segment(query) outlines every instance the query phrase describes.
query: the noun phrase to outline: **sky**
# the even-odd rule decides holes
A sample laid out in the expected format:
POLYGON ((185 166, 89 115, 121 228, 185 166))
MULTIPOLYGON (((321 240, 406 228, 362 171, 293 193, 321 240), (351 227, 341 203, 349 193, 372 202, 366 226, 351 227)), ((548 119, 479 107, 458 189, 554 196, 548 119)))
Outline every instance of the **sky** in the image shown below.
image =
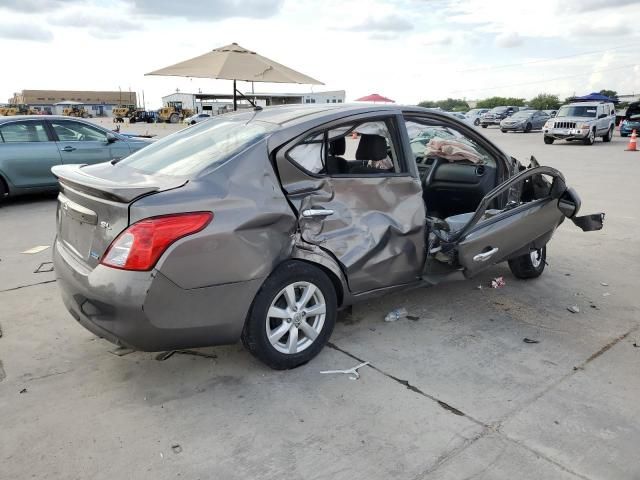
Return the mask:
MULTIPOLYGON (((407 104, 450 97, 474 100, 496 95, 530 98, 542 92, 566 97, 609 88, 625 95, 640 92, 640 0, 538 0, 531 2, 508 0, 197 0, 182 2, 175 0, 0 0, 0 49, 2 57, 0 80, 0 103, 22 89, 103 90, 144 91, 147 108, 159 108, 162 96, 176 91, 218 93, 231 91, 231 81, 147 76, 143 75, 233 42, 324 82, 312 90, 346 90, 347 101, 375 92, 407 104)), ((309 85, 255 84, 255 92, 305 92, 313 89, 309 85)), ((239 89, 250 92, 251 85, 240 81, 239 89)))

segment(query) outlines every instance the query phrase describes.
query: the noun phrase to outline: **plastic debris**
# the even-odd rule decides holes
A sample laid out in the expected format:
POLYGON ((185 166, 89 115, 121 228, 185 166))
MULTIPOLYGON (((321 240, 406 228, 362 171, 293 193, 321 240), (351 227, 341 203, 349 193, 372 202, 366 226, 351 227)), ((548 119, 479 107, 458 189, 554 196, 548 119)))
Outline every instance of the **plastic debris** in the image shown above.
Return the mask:
POLYGON ((121 357, 132 353, 136 351, 136 350, 130 348, 124 347, 119 347, 117 348, 108 352, 112 354, 121 357))
POLYGON ((476 289, 481 290, 482 290, 483 286, 482 288, 482 285, 478 285, 476 288, 476 289))
POLYGON ((632 347, 639 348, 640 348, 640 343, 636 342, 635 341, 632 345, 634 346, 632 347))
POLYGON ((358 370, 363 367, 369 365, 370 362, 364 362, 350 369, 340 370, 328 370, 319 372, 322 374, 345 374, 349 375, 349 379, 354 380, 358 380, 360 377, 358 370))
POLYGON ((609 286, 609 284, 605 282, 601 282, 600 285, 603 286, 609 286))
POLYGON ((20 253, 25 254, 36 254, 48 249, 50 247, 47 245, 43 245, 41 246, 36 246, 22 252, 20 253))
POLYGON ((36 269, 33 273, 42 273, 53 272, 54 270, 53 262, 42 262, 36 269))
POLYGON ((180 350, 172 350, 160 353, 155 356, 156 360, 161 361, 166 360, 171 357, 175 354, 179 354, 188 355, 198 356, 211 359, 216 359, 217 355, 199 351, 187 349, 182 349, 180 350))
POLYGON ((580 311, 579 307, 577 305, 573 305, 568 307, 567 306, 567 310, 571 312, 572 313, 579 313, 580 311))
POLYGON ((501 288, 505 286, 506 284, 502 276, 492 279, 490 286, 495 289, 501 288))
POLYGON ((385 316, 384 321, 387 322, 393 322, 405 317, 409 316, 407 311, 404 307, 400 307, 395 309, 391 311, 385 316))
POLYGON ((27 393, 27 389, 26 387, 21 390, 20 391, 19 393, 22 394, 27 393))
POLYGON ((606 292, 601 295, 605 296, 609 296, 612 295, 608 292, 606 292))
POLYGON ((525 337, 523 340, 524 343, 531 344, 536 344, 541 342, 538 340, 532 339, 525 337))
POLYGON ((176 454, 178 454, 182 452, 182 448, 179 444, 175 443, 176 444, 172 444, 171 447, 172 451, 176 454))

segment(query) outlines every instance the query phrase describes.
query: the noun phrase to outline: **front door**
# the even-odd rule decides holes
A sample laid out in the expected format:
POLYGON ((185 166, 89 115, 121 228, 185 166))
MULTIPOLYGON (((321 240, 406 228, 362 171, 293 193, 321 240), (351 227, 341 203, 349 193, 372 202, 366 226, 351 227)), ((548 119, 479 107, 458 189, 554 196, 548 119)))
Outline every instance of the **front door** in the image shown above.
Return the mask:
POLYGON ((320 247, 338 262, 347 279, 351 292, 355 294, 386 287, 410 283, 418 280, 424 263, 425 240, 424 235, 425 214, 420 183, 415 168, 407 160, 406 148, 407 142, 398 128, 398 116, 357 115, 326 125, 296 139, 280 150, 276 157, 281 182, 292 205, 297 210, 300 237, 304 242, 320 247))
POLYGON ((126 142, 118 141, 112 143, 108 142, 106 132, 83 122, 71 120, 51 120, 50 124, 57 137, 57 143, 63 164, 93 164, 123 158, 131 152, 126 142))
POLYGON ((56 186, 57 180, 51 172, 51 167, 61 164, 61 158, 56 145, 47 132, 44 122, 39 120, 6 121, 0 125, 0 170, 10 183, 17 188, 38 188, 56 186))
POLYGON ((459 264, 463 267, 467 276, 471 276, 492 265, 543 247, 549 240, 560 223, 567 217, 574 217, 580 207, 567 193, 567 188, 561 173, 551 167, 536 167, 524 171, 503 183, 487 194, 467 223, 459 230, 450 234, 449 243, 454 244, 459 264), (508 203, 506 208, 499 210, 490 210, 489 207, 501 194, 519 192, 517 200, 508 203))

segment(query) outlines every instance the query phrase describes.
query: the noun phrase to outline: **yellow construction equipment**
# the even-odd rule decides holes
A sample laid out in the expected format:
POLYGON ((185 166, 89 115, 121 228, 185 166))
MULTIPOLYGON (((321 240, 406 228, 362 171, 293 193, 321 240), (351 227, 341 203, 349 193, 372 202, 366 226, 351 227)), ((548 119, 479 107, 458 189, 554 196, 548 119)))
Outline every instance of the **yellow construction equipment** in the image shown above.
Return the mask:
POLYGON ((135 105, 119 105, 113 108, 112 112, 113 118, 114 123, 123 123, 125 118, 131 118, 136 113, 137 109, 135 105))
POLYGON ((64 108, 62 113, 64 117, 65 116, 75 117, 82 118, 89 118, 90 116, 87 111, 83 107, 75 106, 69 106, 71 107, 64 108))
POLYGON ((31 107, 25 104, 12 104, 8 105, 0 106, 0 116, 30 115, 37 114, 41 113, 37 107, 31 107))
POLYGON ((161 122, 174 123, 178 123, 184 120, 184 119, 193 115, 193 111, 190 109, 186 109, 182 107, 182 102, 168 102, 166 106, 158 110, 158 121, 161 122))

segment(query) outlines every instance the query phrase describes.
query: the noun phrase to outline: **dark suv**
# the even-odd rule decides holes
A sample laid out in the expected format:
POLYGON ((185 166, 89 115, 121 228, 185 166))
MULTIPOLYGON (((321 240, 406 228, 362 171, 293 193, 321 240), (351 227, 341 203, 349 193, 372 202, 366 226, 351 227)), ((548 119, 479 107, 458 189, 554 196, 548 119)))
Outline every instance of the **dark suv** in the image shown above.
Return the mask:
POLYGON ((480 123, 482 128, 486 128, 490 125, 494 125, 499 126, 501 121, 506 118, 512 115, 516 112, 519 111, 519 107, 515 106, 499 106, 495 107, 480 117, 480 123))

